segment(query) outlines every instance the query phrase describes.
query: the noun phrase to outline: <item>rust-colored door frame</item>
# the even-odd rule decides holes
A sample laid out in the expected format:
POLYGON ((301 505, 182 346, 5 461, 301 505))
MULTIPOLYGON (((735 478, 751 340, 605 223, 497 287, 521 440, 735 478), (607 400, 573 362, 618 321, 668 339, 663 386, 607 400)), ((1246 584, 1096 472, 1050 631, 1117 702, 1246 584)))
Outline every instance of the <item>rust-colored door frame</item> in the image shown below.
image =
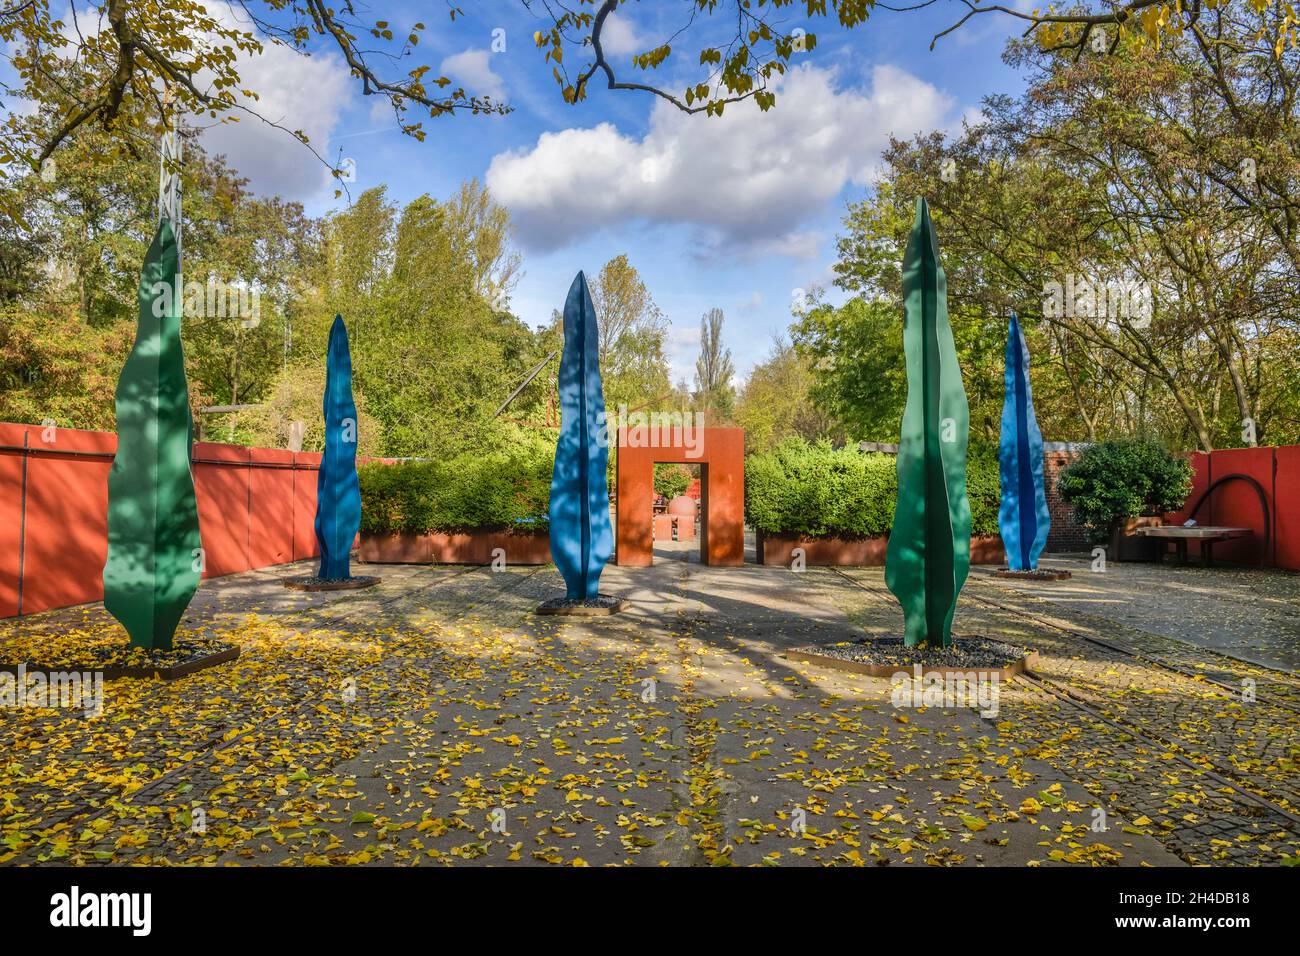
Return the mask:
POLYGON ((653 499, 653 469, 656 463, 677 463, 700 466, 701 498, 700 554, 702 563, 715 566, 738 566, 744 563, 744 432, 742 428, 701 428, 696 446, 688 448, 680 439, 680 432, 670 435, 650 433, 643 428, 632 428, 632 445, 626 428, 619 428, 617 440, 617 498, 615 563, 621 566, 651 566, 653 559, 652 512, 639 506, 653 499))

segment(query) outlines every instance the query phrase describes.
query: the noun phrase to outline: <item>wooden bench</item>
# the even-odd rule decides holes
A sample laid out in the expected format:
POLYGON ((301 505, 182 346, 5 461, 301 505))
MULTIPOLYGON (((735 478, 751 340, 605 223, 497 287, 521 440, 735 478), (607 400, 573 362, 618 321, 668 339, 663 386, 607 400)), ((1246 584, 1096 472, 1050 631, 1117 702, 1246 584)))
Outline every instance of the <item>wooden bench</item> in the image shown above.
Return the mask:
POLYGON ((1178 562, 1186 565, 1188 558, 1187 544, 1190 539, 1200 542, 1202 562, 1205 567, 1212 566, 1212 547, 1216 542, 1249 536, 1254 533, 1252 529, 1236 527, 1166 525, 1137 528, 1132 532, 1136 535, 1164 539, 1173 541, 1178 562))

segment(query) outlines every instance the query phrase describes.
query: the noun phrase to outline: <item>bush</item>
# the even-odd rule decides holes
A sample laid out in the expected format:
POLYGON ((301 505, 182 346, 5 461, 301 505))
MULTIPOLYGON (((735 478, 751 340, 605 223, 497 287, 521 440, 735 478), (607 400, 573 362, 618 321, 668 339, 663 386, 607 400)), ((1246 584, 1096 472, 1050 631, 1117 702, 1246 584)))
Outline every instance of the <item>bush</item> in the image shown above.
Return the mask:
POLYGON ((1072 508, 1076 522, 1088 528, 1094 540, 1105 540, 1116 523, 1127 518, 1176 510, 1182 507, 1191 489, 1192 470, 1187 460, 1175 458, 1153 442, 1135 440, 1116 440, 1090 445, 1080 458, 1062 471, 1058 485, 1059 496, 1072 508))
MULTIPOLYGON (((751 525, 762 532, 798 534, 809 537, 831 536, 853 539, 889 533, 892 524, 897 492, 896 456, 879 453, 861 453, 851 446, 834 451, 826 441, 811 445, 799 439, 788 439, 771 452, 753 454, 746 459, 746 517, 751 525)), ((999 500, 999 478, 996 458, 980 452, 968 458, 968 491, 972 514, 972 534, 996 535, 999 500)))
MULTIPOLYGON (((254 447, 290 448, 292 422, 299 421, 305 426, 300 450, 310 452, 324 452, 325 433, 322 403, 326 380, 325 362, 307 364, 289 366, 275 377, 264 400, 253 408, 231 415, 221 416, 215 421, 222 426, 234 428, 234 438, 254 447)), ((357 451, 362 456, 377 456, 383 453, 385 446, 380 424, 369 412, 365 396, 354 383, 353 395, 357 410, 357 451)))
POLYGON ((371 462, 359 468, 362 503, 362 531, 372 533, 447 533, 479 530, 548 531, 547 515, 553 458, 543 445, 487 454, 467 454, 443 461, 413 461, 390 464, 371 462))
POLYGON ((679 464, 667 464, 657 463, 654 467, 654 492, 669 500, 684 494, 694 478, 687 468, 679 464))

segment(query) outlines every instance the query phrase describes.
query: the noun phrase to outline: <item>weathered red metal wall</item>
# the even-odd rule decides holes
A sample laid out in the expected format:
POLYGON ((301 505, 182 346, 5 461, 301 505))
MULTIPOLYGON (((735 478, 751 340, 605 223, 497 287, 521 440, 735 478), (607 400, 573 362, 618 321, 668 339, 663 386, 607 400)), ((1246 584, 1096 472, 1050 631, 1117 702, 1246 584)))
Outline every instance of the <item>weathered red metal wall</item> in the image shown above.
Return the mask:
MULTIPOLYGON (((1193 488, 1183 509, 1167 516, 1167 523, 1180 524, 1190 516, 1193 507, 1211 485, 1233 474, 1252 479, 1263 492, 1268 508, 1267 523, 1258 490, 1250 480, 1231 479, 1217 486, 1202 503, 1196 517, 1198 524, 1249 528, 1254 532, 1251 537, 1216 543, 1213 550, 1214 560, 1247 565, 1267 564, 1282 568, 1300 569, 1300 445, 1216 450, 1211 453, 1191 453, 1186 456, 1193 466, 1193 488)), ((1189 556, 1199 556, 1199 545, 1189 542, 1189 556)))
MULTIPOLYGON (((18 615, 21 588, 21 614, 102 600, 102 571, 106 556, 107 480, 117 442, 115 434, 0 423, 0 618, 18 615)), ((320 454, 196 442, 192 454, 205 563, 204 577, 214 577, 315 556, 318 552, 313 528, 320 454)))
POLYGON ((1279 567, 1291 569, 1300 569, 1300 504, 1300 456, 1300 446, 1291 445, 1276 447, 1275 452, 1274 497, 1275 506, 1274 531, 1274 564, 1279 567))

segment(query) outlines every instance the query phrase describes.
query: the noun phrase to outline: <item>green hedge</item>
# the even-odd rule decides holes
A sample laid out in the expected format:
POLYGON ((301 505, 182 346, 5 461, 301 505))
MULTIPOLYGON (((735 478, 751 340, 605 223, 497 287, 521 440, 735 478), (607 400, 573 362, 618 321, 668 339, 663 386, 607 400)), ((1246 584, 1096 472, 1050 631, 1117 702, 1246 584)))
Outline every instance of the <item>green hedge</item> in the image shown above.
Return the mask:
POLYGON ((391 464, 369 463, 359 468, 362 503, 361 531, 373 533, 408 532, 422 533, 484 530, 547 531, 547 514, 552 467, 552 452, 542 447, 490 454, 468 454, 444 461, 416 461, 391 464))
POLYGON ((1087 528, 1094 541, 1105 541, 1114 524, 1127 518, 1178 510, 1184 505, 1192 487, 1192 470, 1189 461, 1176 458, 1158 445, 1142 440, 1121 439, 1094 444, 1085 449, 1080 458, 1062 471, 1058 485, 1059 495, 1072 509, 1076 521, 1087 528))
MULTIPOLYGON (((811 444, 792 438, 772 451, 750 455, 745 461, 746 518, 755 529, 769 533, 792 533, 810 537, 831 536, 855 539, 888 533, 892 525, 897 491, 896 456, 879 453, 862 453, 851 447, 835 450, 826 442, 811 444)), ((968 493, 972 514, 972 534, 996 535, 1000 492, 998 465, 995 455, 986 451, 972 451, 968 461, 968 493)))
MULTIPOLYGON (((369 463, 359 467, 362 502, 362 531, 370 533, 414 532, 418 533, 484 530, 548 530, 547 514, 553 450, 542 444, 486 455, 468 454, 444 461, 369 463)), ((750 455, 746 460, 746 516, 750 524, 762 532, 858 538, 889 533, 897 490, 895 456, 860 452, 850 448, 835 451, 825 442, 812 445, 792 438, 771 452, 750 455)), ((972 451, 968 466, 968 488, 974 534, 997 534, 999 479, 995 455, 972 451)))

